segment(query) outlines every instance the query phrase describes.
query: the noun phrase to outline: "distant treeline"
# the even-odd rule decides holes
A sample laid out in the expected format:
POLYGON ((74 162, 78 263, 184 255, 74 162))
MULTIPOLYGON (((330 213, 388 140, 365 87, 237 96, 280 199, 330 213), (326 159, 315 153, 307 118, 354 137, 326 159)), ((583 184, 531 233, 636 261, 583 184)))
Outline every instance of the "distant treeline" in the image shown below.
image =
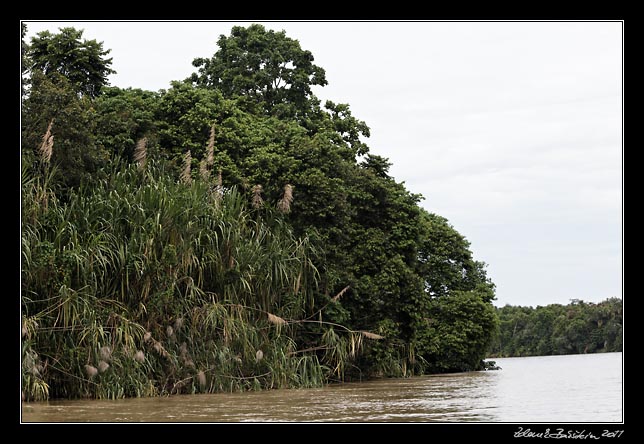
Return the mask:
POLYGON ((573 354, 622 351, 623 339, 623 307, 621 298, 611 298, 596 304, 573 299, 569 305, 553 304, 534 308, 508 305, 496 309, 499 320, 499 331, 492 348, 492 356, 499 357, 573 354))

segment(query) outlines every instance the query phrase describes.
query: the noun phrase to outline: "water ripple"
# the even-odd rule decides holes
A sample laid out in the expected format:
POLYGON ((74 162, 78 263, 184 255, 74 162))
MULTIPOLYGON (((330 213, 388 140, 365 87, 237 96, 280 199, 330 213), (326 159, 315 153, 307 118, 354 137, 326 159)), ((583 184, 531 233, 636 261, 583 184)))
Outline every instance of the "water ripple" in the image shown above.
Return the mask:
POLYGON ((384 379, 361 383, 333 385, 318 389, 282 390, 226 394, 194 395, 109 401, 53 401, 42 403, 22 403, 22 422, 522 422, 623 422, 622 353, 495 359, 504 370, 427 376, 403 379, 384 379))

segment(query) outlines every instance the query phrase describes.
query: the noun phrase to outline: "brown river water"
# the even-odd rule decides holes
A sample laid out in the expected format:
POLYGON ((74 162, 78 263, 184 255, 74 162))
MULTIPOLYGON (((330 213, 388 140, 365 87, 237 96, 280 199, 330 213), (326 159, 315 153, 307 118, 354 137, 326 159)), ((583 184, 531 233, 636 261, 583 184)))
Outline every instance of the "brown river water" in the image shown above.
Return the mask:
POLYGON ((385 379, 363 382, 332 385, 316 389, 300 389, 128 399, 112 401, 92 400, 54 401, 22 404, 21 422, 332 422, 533 422, 572 423, 623 422, 623 353, 598 354, 494 359, 503 370, 426 376, 401 379, 385 379))

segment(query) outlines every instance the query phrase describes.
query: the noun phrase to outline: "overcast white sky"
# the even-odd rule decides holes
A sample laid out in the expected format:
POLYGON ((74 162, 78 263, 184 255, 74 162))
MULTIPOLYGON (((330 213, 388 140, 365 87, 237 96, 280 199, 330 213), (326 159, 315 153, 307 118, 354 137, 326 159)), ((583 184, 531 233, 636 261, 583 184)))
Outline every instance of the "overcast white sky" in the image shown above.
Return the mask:
MULTIPOLYGON (((496 306, 564 304, 574 298, 595 302, 622 295, 622 22, 258 22, 275 31, 283 30, 314 55, 316 64, 325 69, 329 86, 313 90, 320 99, 350 104, 354 116, 366 122, 371 129, 370 152, 387 157, 393 163, 391 174, 412 192, 424 195, 423 207, 444 217, 470 241, 475 258, 488 263, 488 273, 497 286, 496 306)), ((171 80, 183 80, 193 72, 192 59, 213 56, 219 34, 229 35, 232 25, 248 25, 252 22, 28 22, 28 39, 41 30, 70 26, 85 30, 84 37, 104 42, 104 48, 110 49, 116 74, 110 77, 111 85, 152 90, 167 89, 171 80)))

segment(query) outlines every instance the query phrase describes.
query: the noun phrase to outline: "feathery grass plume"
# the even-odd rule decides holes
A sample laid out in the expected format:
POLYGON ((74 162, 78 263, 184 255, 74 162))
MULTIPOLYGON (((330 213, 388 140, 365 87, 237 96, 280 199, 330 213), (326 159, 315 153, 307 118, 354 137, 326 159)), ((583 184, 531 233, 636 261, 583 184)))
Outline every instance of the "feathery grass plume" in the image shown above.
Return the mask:
POLYGON ((29 339, 35 334, 38 327, 38 322, 33 317, 24 317, 22 324, 22 336, 29 339))
POLYGON ((206 159, 202 159, 200 163, 200 167, 199 171, 201 178, 205 181, 209 180, 210 173, 208 169, 206 159))
POLYGON ((216 183, 215 192, 215 199, 219 201, 223 198, 223 192, 224 194, 223 185, 222 171, 223 170, 219 169, 216 183))
POLYGON ((206 378, 205 374, 201 369, 197 374, 197 380, 199 384, 202 388, 206 386, 206 378))
POLYGON ((43 369, 42 365, 39 362, 39 358, 37 354, 32 350, 26 354, 26 355, 23 359, 22 365, 23 369, 25 369, 33 375, 39 377, 40 373, 43 369))
POLYGON ((277 207, 280 212, 285 213, 290 212, 290 208, 293 201, 293 195, 292 193, 293 189, 292 185, 288 184, 284 186, 284 193, 282 198, 278 202, 277 207))
POLYGON ((34 351, 30 351, 24 356, 23 361, 23 368, 27 368, 28 369, 32 368, 35 363, 36 359, 34 351))
POLYGON ((375 340, 379 340, 384 339, 384 336, 379 335, 374 333, 365 331, 361 331, 360 333, 366 338, 375 340))
POLYGON ((192 183, 191 172, 191 164, 192 160, 191 155, 191 151, 189 150, 183 155, 183 169, 180 175, 180 179, 183 184, 189 185, 192 183))
POLYGON ((338 301, 343 294, 350 288, 350 285, 349 285, 344 288, 330 300, 334 301, 338 301))
POLYGON ((349 337, 349 347, 348 356, 353 359, 361 349, 362 347, 363 335, 359 334, 357 335, 351 334, 349 337))
POLYGON ((169 337, 173 336, 174 332, 174 330, 172 326, 167 326, 166 331, 167 336, 169 337))
POLYGON ((159 341, 154 341, 153 346, 153 347, 157 353, 163 357, 168 358, 171 356, 159 341))
POLYGON ((141 350, 137 350, 137 351, 134 355, 134 360, 139 363, 143 363, 145 359, 145 356, 143 351, 141 350))
POLYGON ((269 322, 270 322, 276 325, 286 325, 287 323, 287 321, 280 317, 272 314, 271 313, 267 313, 269 322))
POLYGON ((43 136, 41 145, 39 150, 42 162, 46 164, 49 164, 53 151, 53 145, 54 137, 51 133, 52 126, 54 121, 53 117, 49 123, 46 131, 43 136))
POLYGON ((143 337, 143 339, 145 343, 149 342, 152 338, 152 336, 151 332, 147 331, 146 331, 143 337))
POLYGON ((179 317, 175 320, 174 325, 174 329, 177 331, 179 331, 182 327, 184 323, 184 319, 181 317, 179 317))
POLYGON ((301 285, 301 283, 302 273, 300 272, 297 277, 296 280, 294 288, 294 294, 298 295, 301 285))
POLYGON ((86 373, 89 378, 92 378, 98 374, 98 369, 95 367, 91 365, 87 364, 86 366, 85 364, 85 369, 86 373))
POLYGON ((162 355, 165 350, 161 343, 158 341, 154 341, 153 346, 156 352, 162 355))
POLYGON ((134 152, 134 157, 133 155, 134 160, 138 165, 139 170, 141 170, 145 167, 147 154, 147 138, 143 136, 137 143, 134 152))
POLYGON ((261 207, 262 206, 264 201, 261 195, 263 190, 263 186, 258 184, 253 187, 252 192, 253 194, 251 203, 253 207, 253 208, 257 209, 261 207))
POLYGON ((102 360, 98 362, 98 369, 100 373, 102 373, 104 372, 110 367, 108 363, 102 360))
POLYGON ((214 162, 214 154, 215 132, 215 125, 213 122, 211 129, 205 157, 202 160, 200 164, 200 175, 204 180, 208 180, 210 177, 210 169, 214 162))
POLYGON ((223 190, 223 184, 222 171, 223 170, 219 169, 218 174, 216 185, 216 188, 219 190, 223 190))
POLYGON ((210 135, 207 147, 207 160, 208 166, 212 166, 214 160, 214 156, 215 134, 215 124, 213 121, 213 124, 211 128, 210 135))
POLYGON ((112 352, 111 347, 110 347, 106 345, 106 346, 101 347, 99 350, 99 354, 102 360, 108 362, 111 360, 111 356, 112 352))
POLYGON ((256 362, 258 362, 262 360, 264 355, 263 351, 260 349, 258 349, 256 353, 256 362))

